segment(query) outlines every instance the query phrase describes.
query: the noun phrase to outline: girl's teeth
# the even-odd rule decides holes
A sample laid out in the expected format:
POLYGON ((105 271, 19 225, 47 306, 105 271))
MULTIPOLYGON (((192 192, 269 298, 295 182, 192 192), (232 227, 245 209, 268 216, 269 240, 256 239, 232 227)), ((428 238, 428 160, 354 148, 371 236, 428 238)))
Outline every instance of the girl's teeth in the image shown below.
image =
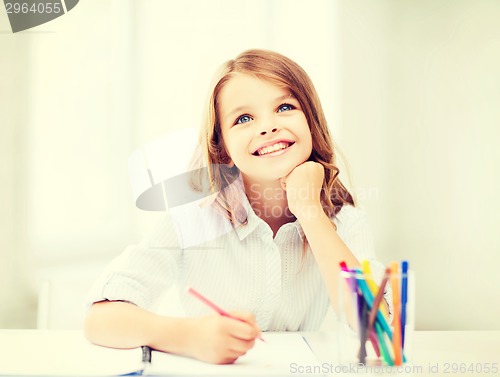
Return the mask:
POLYGON ((282 142, 278 143, 277 143, 274 145, 262 148, 258 151, 259 156, 260 155, 263 155, 277 151, 283 149, 287 148, 287 144, 282 142))

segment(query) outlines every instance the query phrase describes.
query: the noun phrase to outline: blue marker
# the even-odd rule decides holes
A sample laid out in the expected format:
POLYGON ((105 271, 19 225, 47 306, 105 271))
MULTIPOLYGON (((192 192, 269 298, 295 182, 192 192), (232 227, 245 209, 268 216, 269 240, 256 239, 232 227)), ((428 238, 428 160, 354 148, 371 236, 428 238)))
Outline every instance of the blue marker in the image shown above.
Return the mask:
POLYGON ((402 261, 401 267, 402 271, 402 275, 401 300, 401 330, 402 346, 404 350, 405 335, 406 315, 407 297, 408 293, 408 261, 402 261))

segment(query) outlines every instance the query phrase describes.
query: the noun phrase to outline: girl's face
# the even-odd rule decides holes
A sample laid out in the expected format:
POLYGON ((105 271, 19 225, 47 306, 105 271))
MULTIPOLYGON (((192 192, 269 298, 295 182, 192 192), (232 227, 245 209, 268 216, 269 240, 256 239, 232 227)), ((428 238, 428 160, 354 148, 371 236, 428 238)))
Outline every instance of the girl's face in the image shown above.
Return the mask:
POLYGON ((219 93, 218 100, 219 119, 223 138, 227 152, 233 163, 238 167, 247 183, 274 181, 286 176, 297 166, 308 160, 312 152, 312 139, 307 121, 298 101, 291 95, 290 91, 275 84, 246 74, 237 73, 232 76, 219 93))

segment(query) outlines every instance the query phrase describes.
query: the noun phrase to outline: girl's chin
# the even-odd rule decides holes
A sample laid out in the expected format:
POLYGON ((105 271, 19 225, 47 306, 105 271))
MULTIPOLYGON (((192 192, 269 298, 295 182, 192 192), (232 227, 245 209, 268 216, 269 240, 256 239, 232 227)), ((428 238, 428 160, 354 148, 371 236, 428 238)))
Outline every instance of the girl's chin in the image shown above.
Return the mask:
POLYGON ((299 164, 298 165, 294 165, 281 168, 283 169, 277 169, 273 174, 269 174, 274 178, 272 179, 277 179, 279 180, 287 177, 299 164))
POLYGON ((247 177, 247 181, 251 180, 253 182, 267 182, 278 181, 283 178, 287 177, 297 166, 303 163, 301 160, 293 162, 289 159, 286 161, 280 161, 280 163, 271 163, 271 161, 264 165, 257 165, 247 166, 246 169, 240 169, 243 177, 247 177))
POLYGON ((246 182, 259 183, 271 183, 280 182, 289 175, 294 168, 282 170, 275 172, 266 172, 266 174, 246 174, 242 173, 243 178, 246 182))

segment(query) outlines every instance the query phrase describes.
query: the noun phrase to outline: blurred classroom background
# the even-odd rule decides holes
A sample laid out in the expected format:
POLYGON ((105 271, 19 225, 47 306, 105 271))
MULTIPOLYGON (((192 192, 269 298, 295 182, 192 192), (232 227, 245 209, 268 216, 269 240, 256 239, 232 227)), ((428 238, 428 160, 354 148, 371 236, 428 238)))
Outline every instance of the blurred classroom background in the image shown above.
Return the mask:
POLYGON ((12 34, 4 7, 0 8, 0 328, 73 328, 81 326, 83 316, 82 295, 104 266, 127 246, 142 240, 162 213, 140 211, 133 204, 126 161, 134 150, 177 129, 199 126, 203 101, 213 72, 220 63, 249 48, 273 49, 295 59, 310 75, 320 95, 332 132, 348 166, 350 186, 371 220, 378 257, 384 263, 408 258, 416 276, 416 329, 471 330, 498 330, 500 244, 497 235, 500 194, 500 2, 495 0, 300 0, 187 0, 183 1, 83 0, 66 15, 27 31, 12 34))

